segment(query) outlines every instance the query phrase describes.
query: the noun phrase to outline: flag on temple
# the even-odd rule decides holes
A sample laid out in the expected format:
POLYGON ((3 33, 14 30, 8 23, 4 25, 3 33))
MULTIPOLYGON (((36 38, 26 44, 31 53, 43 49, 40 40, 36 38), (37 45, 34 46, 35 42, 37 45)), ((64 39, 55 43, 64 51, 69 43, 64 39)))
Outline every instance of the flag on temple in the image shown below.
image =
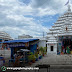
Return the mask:
POLYGON ((66 6, 69 2, 69 0, 68 0, 66 4, 65 4, 66 6))
POLYGON ((67 28, 66 26, 66 30, 67 32, 67 28))

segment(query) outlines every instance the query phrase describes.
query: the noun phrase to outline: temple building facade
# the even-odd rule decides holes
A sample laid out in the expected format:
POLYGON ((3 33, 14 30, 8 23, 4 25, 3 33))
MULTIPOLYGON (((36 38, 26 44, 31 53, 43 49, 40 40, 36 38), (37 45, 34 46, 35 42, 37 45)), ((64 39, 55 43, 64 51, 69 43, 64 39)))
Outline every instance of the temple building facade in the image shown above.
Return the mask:
POLYGON ((54 24, 47 34, 46 39, 47 37, 48 42, 47 43, 47 54, 52 53, 50 54, 55 54, 59 53, 59 52, 64 54, 68 54, 68 50, 70 55, 72 52, 72 14, 69 3, 68 5, 68 9, 63 15, 58 18, 58 19, 54 24))

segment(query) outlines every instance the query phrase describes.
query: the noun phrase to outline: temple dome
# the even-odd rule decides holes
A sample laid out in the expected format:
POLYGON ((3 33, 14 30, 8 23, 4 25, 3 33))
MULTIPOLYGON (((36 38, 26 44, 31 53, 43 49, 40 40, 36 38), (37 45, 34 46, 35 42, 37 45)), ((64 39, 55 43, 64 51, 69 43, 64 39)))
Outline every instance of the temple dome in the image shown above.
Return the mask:
POLYGON ((57 43, 57 39, 52 35, 48 40, 47 44, 48 43, 52 43, 50 44, 54 43, 57 43))

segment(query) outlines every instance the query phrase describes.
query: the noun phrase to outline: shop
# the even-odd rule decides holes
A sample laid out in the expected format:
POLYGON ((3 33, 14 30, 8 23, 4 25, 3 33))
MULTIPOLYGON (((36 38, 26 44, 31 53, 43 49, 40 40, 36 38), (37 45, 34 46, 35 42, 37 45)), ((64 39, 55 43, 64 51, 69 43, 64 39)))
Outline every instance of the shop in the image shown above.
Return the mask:
POLYGON ((67 51, 69 51, 69 54, 72 54, 72 36, 59 36, 59 38, 58 42, 59 40, 58 45, 58 51, 64 54, 68 54, 67 51))
POLYGON ((17 51, 21 49, 26 49, 31 50, 29 51, 34 53, 36 50, 38 46, 39 39, 26 39, 24 40, 13 40, 9 41, 1 42, 2 43, 4 48, 10 48, 11 50, 11 59, 17 51))

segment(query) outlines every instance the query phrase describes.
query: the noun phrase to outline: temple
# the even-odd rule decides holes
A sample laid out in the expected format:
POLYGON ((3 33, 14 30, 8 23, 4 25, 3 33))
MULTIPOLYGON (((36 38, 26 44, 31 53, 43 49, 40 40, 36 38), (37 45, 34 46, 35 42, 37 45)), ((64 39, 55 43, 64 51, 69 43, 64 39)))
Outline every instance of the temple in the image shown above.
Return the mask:
POLYGON ((59 52, 65 54, 67 54, 67 51, 69 50, 70 54, 69 52, 70 55, 72 52, 71 53, 72 49, 72 14, 69 3, 68 5, 68 9, 63 15, 58 18, 58 19, 54 24, 47 34, 46 39, 47 37, 48 42, 47 43, 47 53, 50 54, 48 53, 54 54, 58 54, 59 52), (68 49, 66 48, 70 48, 68 49))

